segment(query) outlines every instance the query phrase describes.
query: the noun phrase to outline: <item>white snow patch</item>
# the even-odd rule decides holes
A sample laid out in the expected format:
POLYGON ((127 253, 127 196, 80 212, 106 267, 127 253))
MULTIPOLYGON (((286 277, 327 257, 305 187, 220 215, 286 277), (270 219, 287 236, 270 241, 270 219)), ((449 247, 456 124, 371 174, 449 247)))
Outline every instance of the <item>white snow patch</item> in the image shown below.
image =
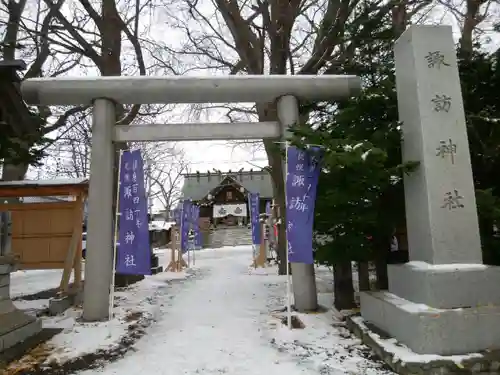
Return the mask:
POLYGON ((162 255, 166 252, 171 250, 170 249, 162 248, 154 248, 153 250, 153 254, 158 255, 162 255))
POLYGON ((63 332, 53 337, 47 344, 54 349, 52 354, 46 359, 46 363, 55 362, 64 362, 101 349, 109 350, 119 345, 121 339, 125 334, 130 324, 135 321, 129 317, 134 313, 142 313, 152 316, 157 306, 154 298, 160 287, 166 287, 166 281, 184 279, 189 276, 186 272, 166 272, 151 276, 148 276, 143 280, 121 291, 116 292, 114 298, 115 307, 113 311, 114 318, 106 322, 86 323, 79 321, 82 312, 80 308, 71 308, 61 316, 43 318, 43 328, 64 328, 63 332))
POLYGON ((357 144, 353 146, 353 150, 355 150, 363 146, 363 143, 357 143, 357 144))
POLYGON ((0 186, 52 186, 69 185, 73 185, 84 184, 88 183, 88 178, 69 178, 67 179, 62 179, 32 180, 26 180, 4 181, 0 181, 0 186))
POLYGON ((255 268, 253 267, 249 267, 249 274, 252 275, 264 275, 262 276, 276 275, 276 269, 274 268, 265 268, 261 267, 255 268))
POLYGON ((150 231, 154 231, 169 230, 174 224, 175 226, 175 222, 169 222, 161 220, 159 221, 153 221, 149 223, 149 229, 150 231))
MULTIPOLYGON (((186 282, 176 282, 172 280, 186 278, 190 274, 168 272, 149 277, 125 290, 116 293, 114 315, 112 321, 99 323, 83 323, 79 321, 81 310, 77 308, 68 310, 63 316, 44 319, 44 327, 59 327, 65 330, 48 342, 56 349, 46 361, 64 361, 103 349, 109 349, 118 344, 128 328, 127 316, 134 312, 142 312, 154 318, 153 325, 146 329, 146 333, 123 358, 112 363, 103 364, 103 368, 84 371, 80 375, 111 374, 218 374, 259 375, 267 373, 277 375, 301 375, 318 371, 332 375, 351 374, 390 374, 379 365, 362 356, 367 349, 343 327, 332 327, 333 320, 332 311, 315 315, 298 314, 306 327, 301 330, 288 330, 272 311, 285 307, 286 276, 278 276, 276 267, 254 269, 249 266, 252 260, 252 246, 240 246, 196 251, 196 267, 201 275, 186 282)), ((330 293, 319 294, 319 301, 324 306, 332 306, 334 296, 330 293)), ((318 267, 325 279, 326 289, 330 288, 331 271, 318 267)), ((156 249, 160 256, 160 264, 165 265, 171 252, 156 249)))
POLYGON ((426 363, 437 360, 450 360, 459 365, 467 359, 483 357, 480 353, 473 353, 462 355, 443 356, 434 354, 419 354, 415 353, 403 344, 399 343, 394 339, 383 339, 377 334, 369 330, 367 326, 366 326, 362 317, 352 317, 351 319, 365 331, 376 343, 384 348, 388 352, 394 355, 393 361, 399 360, 404 363, 426 363))
MULTIPOLYGON (((346 374, 362 374, 371 375, 392 374, 392 372, 382 369, 382 363, 376 363, 364 357, 369 350, 360 340, 351 335, 347 329, 335 323, 340 323, 331 309, 325 312, 316 314, 306 314, 294 313, 305 325, 305 329, 295 329, 291 330, 279 320, 286 318, 286 313, 273 313, 275 318, 268 323, 269 334, 280 351, 285 351, 292 355, 300 364, 311 372, 337 375, 346 374)), ((317 283, 319 289, 330 291, 333 286, 330 282, 332 278, 331 272, 327 267, 320 266, 315 269, 319 277, 317 283)), ((282 277, 280 285, 273 288, 275 307, 283 306, 285 300, 284 289, 285 278, 282 277)), ((321 306, 328 308, 333 307, 333 293, 328 292, 318 294, 318 301, 321 306)))
POLYGON ((14 305, 19 309, 24 310, 43 310, 49 307, 49 299, 24 300, 20 299, 22 300, 17 300, 13 301, 14 305))
POLYGON ((361 159, 364 161, 366 160, 368 156, 372 151, 371 149, 366 151, 361 155, 361 159))
MULTIPOLYGON (((307 367, 313 362, 317 368, 334 369, 328 374, 387 374, 362 356, 348 350, 350 346, 361 347, 348 333, 345 339, 335 335, 338 331, 332 329, 331 313, 305 317, 307 327, 303 330, 290 332, 278 322, 278 327, 270 328, 268 323, 277 321, 271 310, 283 307, 286 276, 276 276, 276 267, 253 269, 249 267, 252 257, 252 246, 197 251, 197 264, 203 277, 184 283, 170 304, 167 295, 158 298, 159 309, 158 320, 147 333, 123 359, 107 365, 102 370, 90 370, 80 374, 92 375, 99 373, 106 375, 119 374, 217 374, 259 375, 263 374, 288 375, 302 375, 310 372, 307 367), (276 348, 275 335, 280 341, 293 342, 296 338, 315 346, 310 350, 306 350, 298 356, 292 347, 276 348), (346 359, 334 354, 340 351, 346 359)), ((325 303, 331 303, 331 295, 320 296, 325 303)))
POLYGON ((47 318, 43 320, 43 324, 44 328, 64 328, 63 332, 55 336, 47 342, 47 346, 55 348, 52 354, 46 359, 46 363, 56 362, 61 363, 71 359, 76 358, 88 353, 93 353, 101 349, 109 349, 118 344, 121 337, 125 334, 128 324, 124 319, 124 315, 120 313, 113 319, 107 322, 97 323, 82 323, 77 321, 81 316, 81 311, 78 309, 68 309, 61 318, 61 316, 53 318, 47 318))
POLYGON ((10 292, 12 298, 16 298, 21 296, 35 294, 47 290, 58 287, 60 284, 63 270, 22 270, 11 273, 10 292))
POLYGON ((430 270, 435 271, 450 272, 459 270, 464 271, 470 270, 471 271, 477 270, 481 271, 486 269, 490 267, 490 266, 483 264, 463 264, 459 263, 449 264, 430 264, 425 262, 419 261, 410 261, 405 265, 414 269, 419 270, 430 270))

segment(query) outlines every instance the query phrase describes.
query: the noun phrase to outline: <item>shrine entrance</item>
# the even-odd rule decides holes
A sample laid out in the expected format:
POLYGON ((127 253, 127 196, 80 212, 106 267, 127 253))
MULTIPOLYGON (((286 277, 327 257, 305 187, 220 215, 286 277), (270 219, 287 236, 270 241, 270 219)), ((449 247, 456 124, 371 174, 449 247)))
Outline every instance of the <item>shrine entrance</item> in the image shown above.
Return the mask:
MULTIPOLYGON (((72 105, 93 104, 92 144, 88 215, 83 319, 90 321, 97 321, 109 318, 109 298, 113 266, 113 217, 114 153, 113 142, 178 141, 273 139, 285 139, 289 127, 299 122, 298 101, 325 101, 345 98, 358 94, 361 88, 361 80, 355 76, 269 76, 250 76, 196 77, 117 77, 37 78, 24 81, 21 87, 25 101, 31 105, 72 105), (277 121, 237 123, 207 123, 116 125, 115 105, 143 104, 246 103, 277 103, 277 121)), ((293 291, 296 306, 300 306, 305 310, 313 310, 317 305, 317 299, 313 265, 292 262, 293 291)))

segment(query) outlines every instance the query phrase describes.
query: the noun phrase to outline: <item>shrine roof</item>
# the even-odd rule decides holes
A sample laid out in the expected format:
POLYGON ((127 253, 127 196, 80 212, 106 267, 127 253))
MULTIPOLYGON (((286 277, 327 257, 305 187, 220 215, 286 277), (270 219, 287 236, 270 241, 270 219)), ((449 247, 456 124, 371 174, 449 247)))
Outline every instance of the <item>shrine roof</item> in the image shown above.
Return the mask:
POLYGON ((209 193, 216 189, 227 177, 231 177, 235 181, 243 186, 247 191, 260 194, 261 198, 266 198, 271 199, 273 196, 273 192, 271 178, 267 171, 263 170, 261 171, 246 171, 219 173, 192 173, 184 175, 184 184, 182 190, 182 194, 185 199, 189 198, 195 201, 201 200, 209 193))

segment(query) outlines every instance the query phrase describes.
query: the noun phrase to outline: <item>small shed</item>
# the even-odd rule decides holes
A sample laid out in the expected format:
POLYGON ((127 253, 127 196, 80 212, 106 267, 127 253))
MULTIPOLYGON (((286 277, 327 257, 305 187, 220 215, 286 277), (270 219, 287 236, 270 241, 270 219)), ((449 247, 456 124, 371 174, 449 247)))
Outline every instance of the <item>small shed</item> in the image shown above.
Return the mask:
POLYGON ((149 223, 150 242, 153 247, 159 247, 166 246, 171 240, 171 232, 172 226, 176 223, 164 221, 156 220, 149 223))
POLYGON ((82 259, 82 231, 84 203, 88 193, 88 179, 61 179, 59 180, 39 180, 5 181, 0 182, 0 211, 7 211, 11 213, 12 229, 11 252, 20 259, 19 269, 29 270, 42 269, 64 269, 61 285, 62 290, 67 289, 72 268, 75 268, 75 283, 79 285, 81 281, 82 259), (25 199, 28 197, 43 197, 52 199, 25 199))

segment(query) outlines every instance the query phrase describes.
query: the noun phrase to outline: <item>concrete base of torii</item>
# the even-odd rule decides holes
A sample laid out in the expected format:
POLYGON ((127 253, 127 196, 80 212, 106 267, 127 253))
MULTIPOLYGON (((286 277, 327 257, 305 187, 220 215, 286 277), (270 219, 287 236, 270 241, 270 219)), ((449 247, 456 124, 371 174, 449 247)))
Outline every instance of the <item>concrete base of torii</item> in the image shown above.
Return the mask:
POLYGON ((16 270, 14 259, 10 256, 0 256, 0 352, 1 352, 19 343, 40 332, 42 328, 41 320, 26 314, 15 307, 10 297, 10 273, 16 270))

